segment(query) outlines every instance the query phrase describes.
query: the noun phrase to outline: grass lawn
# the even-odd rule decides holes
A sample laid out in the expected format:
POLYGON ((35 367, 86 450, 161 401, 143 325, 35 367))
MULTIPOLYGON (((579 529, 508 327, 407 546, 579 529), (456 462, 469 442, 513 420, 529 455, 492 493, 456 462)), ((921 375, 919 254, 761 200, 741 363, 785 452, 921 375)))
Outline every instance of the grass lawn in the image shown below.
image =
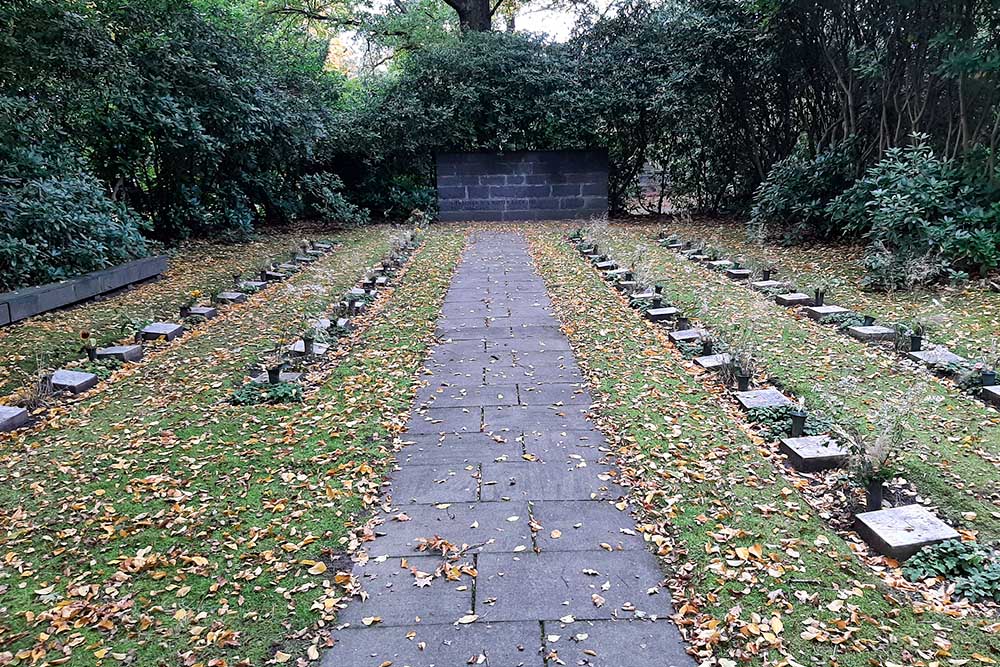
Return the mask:
POLYGON ((334 573, 349 566, 341 555, 350 549, 361 509, 375 499, 393 438, 410 406, 415 375, 464 237, 459 233, 434 233, 413 260, 399 287, 361 323, 360 329, 311 375, 322 382, 308 390, 301 405, 235 407, 226 400, 260 354, 280 339, 297 336, 299 323, 335 300, 388 250, 390 229, 379 227, 340 234, 342 248, 244 305, 234 306, 144 363, 120 371, 106 388, 33 429, 0 435, 0 501, 3 507, 0 571, 0 663, 187 665, 259 664, 315 654, 319 627, 343 602, 345 578, 334 573))
MULTIPOLYGON (((564 230, 533 233, 532 250, 578 359, 596 391, 595 415, 614 443, 623 470, 643 508, 640 528, 669 564, 680 626, 702 656, 759 664, 840 665, 903 664, 991 664, 999 658, 994 620, 943 613, 905 592, 891 587, 829 528, 776 466, 769 449, 751 435, 742 415, 723 399, 717 385, 703 383, 666 339, 665 329, 643 321, 564 241, 564 230)), ((668 282, 673 290, 689 285, 687 276, 668 282)))
POLYGON ((93 301, 68 309, 52 311, 0 329, 0 349, 3 353, 5 374, 0 375, 0 397, 27 383, 39 368, 48 369, 80 357, 80 331, 91 331, 101 345, 131 339, 135 332, 151 320, 177 321, 179 306, 186 294, 194 290, 203 291, 206 301, 212 290, 231 286, 233 273, 251 274, 260 262, 276 258, 286 259, 292 248, 304 238, 318 239, 330 236, 329 232, 307 227, 261 236, 256 240, 237 244, 194 242, 183 244, 171 253, 167 272, 157 280, 140 285, 103 300, 93 301))
POLYGON ((613 231, 615 251, 621 257, 643 243, 647 248, 647 260, 654 266, 666 300, 683 305, 685 310, 698 312, 704 325, 719 333, 738 325, 755 343, 756 355, 772 382, 806 401, 809 408, 828 414, 839 421, 867 427, 870 419, 887 401, 897 401, 914 392, 925 396, 908 419, 913 445, 902 457, 903 474, 930 504, 936 504, 953 524, 980 534, 982 538, 994 540, 1000 537, 1000 489, 997 466, 1000 459, 1000 413, 895 356, 846 336, 835 329, 792 314, 766 296, 751 291, 708 268, 693 263, 647 240, 644 229, 624 228, 613 231))
POLYGON ((946 287, 888 294, 862 290, 861 282, 864 275, 862 247, 817 245, 786 247, 771 244, 763 246, 748 241, 742 221, 732 220, 702 219, 689 222, 670 220, 660 224, 644 224, 635 226, 636 235, 652 238, 662 229, 690 240, 700 239, 731 255, 761 262, 773 262, 776 266, 775 279, 788 281, 810 294, 811 288, 824 282, 831 285, 827 301, 866 314, 871 314, 883 322, 898 322, 920 317, 940 319, 941 330, 931 335, 932 340, 944 344, 957 353, 975 361, 989 354, 1000 333, 1000 294, 974 284, 963 287, 946 287))

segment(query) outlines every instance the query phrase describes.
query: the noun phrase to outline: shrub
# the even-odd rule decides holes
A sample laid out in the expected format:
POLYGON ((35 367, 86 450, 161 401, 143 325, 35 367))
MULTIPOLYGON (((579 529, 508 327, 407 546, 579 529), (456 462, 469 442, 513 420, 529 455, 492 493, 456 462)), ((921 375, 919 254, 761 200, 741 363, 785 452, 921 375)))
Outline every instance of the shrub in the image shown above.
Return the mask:
POLYGON ((368 222, 369 218, 368 211, 360 208, 348 201, 342 194, 343 186, 342 180, 335 174, 327 172, 305 175, 301 180, 302 187, 305 194, 306 212, 316 216, 324 222, 335 222, 358 225, 368 222))
POLYGON ((0 187, 0 268, 0 292, 27 286, 52 282, 108 267, 147 255, 146 244, 142 235, 143 222, 122 204, 110 200, 93 177, 83 173, 73 172, 33 177, 5 176, 0 187))
POLYGON ((864 233, 870 243, 864 260, 867 271, 866 286, 876 289, 907 289, 945 279, 960 277, 958 272, 973 271, 982 274, 1000 264, 1000 204, 980 205, 976 191, 962 179, 961 172, 952 161, 937 157, 923 135, 914 135, 912 145, 892 149, 849 189, 832 201, 827 208, 831 219, 848 233, 864 233))
POLYGON ((301 385, 291 382, 282 382, 275 384, 250 382, 237 389, 231 398, 231 402, 236 405, 278 404, 285 403, 301 402, 303 397, 301 385))
POLYGON ((827 205, 851 184, 853 177, 854 151, 852 142, 846 142, 821 152, 811 158, 796 153, 772 166, 765 180, 757 190, 749 224, 753 236, 781 241, 787 244, 794 244, 813 239, 827 239, 837 235, 842 230, 832 223, 827 205))

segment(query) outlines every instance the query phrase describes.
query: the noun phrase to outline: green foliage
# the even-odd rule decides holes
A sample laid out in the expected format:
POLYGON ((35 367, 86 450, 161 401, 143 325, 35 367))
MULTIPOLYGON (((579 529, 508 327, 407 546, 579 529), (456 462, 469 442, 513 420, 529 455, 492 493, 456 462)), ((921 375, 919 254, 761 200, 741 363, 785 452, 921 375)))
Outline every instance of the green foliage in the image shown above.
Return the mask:
POLYGON ((956 595, 966 598, 973 602, 984 601, 1000 601, 1000 563, 983 547, 975 543, 963 542, 959 540, 951 540, 937 544, 924 547, 907 561, 902 570, 905 577, 911 581, 918 581, 930 578, 941 578, 954 581, 956 595))
POLYGON ((842 331, 855 326, 861 326, 864 321, 863 316, 853 312, 847 312, 843 313, 837 313, 825 316, 819 320, 821 324, 835 326, 842 331))
POLYGON ((280 382, 276 384, 251 382, 244 385, 235 390, 230 400, 233 404, 238 405, 276 404, 301 402, 303 397, 301 385, 293 382, 280 382))
POLYGON ((851 185, 856 161, 852 142, 844 142, 809 158, 800 151, 776 163, 756 193, 749 223, 753 233, 761 238, 777 239, 789 244, 815 239, 829 239, 843 232, 842 228, 832 223, 827 209, 828 203, 851 185))
POLYGON ((963 181, 955 164, 936 155, 924 136, 914 136, 914 143, 904 148, 893 148, 853 186, 831 202, 827 209, 832 219, 850 233, 863 233, 870 243, 864 262, 868 271, 867 286, 878 289, 910 288, 950 277, 952 270, 970 270, 982 273, 997 266, 1000 261, 1000 204, 994 203, 988 209, 976 203, 974 190, 963 181))
POLYGON ((86 361, 77 368, 81 372, 92 373, 102 380, 110 377, 113 372, 119 369, 124 365, 121 361, 111 358, 97 360, 92 362, 86 361))
MULTIPOLYGON (((792 424, 792 414, 796 409, 792 406, 786 406, 751 408, 747 414, 748 420, 758 426, 769 440, 773 440, 790 436, 792 424)), ((816 413, 807 413, 803 434, 807 436, 823 435, 829 432, 832 425, 832 419, 824 415, 816 413)))
POLYGON ((324 173, 310 174, 302 177, 301 181, 303 189, 307 193, 306 202, 307 210, 322 221, 328 223, 339 223, 355 225, 362 225, 369 221, 368 212, 349 202, 342 194, 343 182, 335 173, 323 172, 324 173))

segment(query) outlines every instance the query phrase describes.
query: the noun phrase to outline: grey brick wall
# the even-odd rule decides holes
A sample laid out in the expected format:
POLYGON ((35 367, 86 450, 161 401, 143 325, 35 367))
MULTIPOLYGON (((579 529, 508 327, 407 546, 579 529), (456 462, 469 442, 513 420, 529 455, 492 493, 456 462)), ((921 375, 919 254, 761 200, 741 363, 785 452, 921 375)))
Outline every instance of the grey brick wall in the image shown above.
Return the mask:
POLYGON ((505 153, 442 153, 437 156, 437 184, 440 221, 503 221, 581 219, 606 213, 608 206, 608 153, 601 151, 533 151, 505 153))

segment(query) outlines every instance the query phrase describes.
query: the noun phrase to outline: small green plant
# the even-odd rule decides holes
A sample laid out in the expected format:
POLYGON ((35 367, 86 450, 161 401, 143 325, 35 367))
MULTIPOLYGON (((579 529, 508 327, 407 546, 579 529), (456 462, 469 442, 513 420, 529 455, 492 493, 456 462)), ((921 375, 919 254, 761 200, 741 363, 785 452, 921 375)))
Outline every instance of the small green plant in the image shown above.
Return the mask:
POLYGON ((76 367, 82 372, 92 373, 102 380, 106 379, 123 366, 122 362, 116 359, 110 358, 86 362, 76 367))
POLYGON ((275 384, 265 383, 255 383, 251 382, 239 387, 232 395, 231 402, 236 405, 278 404, 300 402, 302 401, 302 387, 294 382, 280 382, 275 384))
MULTIPOLYGON (((748 420, 757 425, 769 440, 774 440, 791 435, 792 423, 792 413, 798 411, 798 406, 786 406, 754 408, 750 409, 747 414, 748 420)), ((825 415, 817 413, 808 413, 802 435, 809 436, 821 435, 829 432, 833 425, 833 420, 825 415)))
POLYGON ((934 577, 951 578, 967 576, 982 570, 988 561, 988 553, 978 545, 957 540, 949 540, 938 544, 926 546, 910 558, 902 569, 903 574, 909 581, 918 581, 934 577))
POLYGON ((858 313, 852 312, 845 312, 843 313, 837 313, 825 316, 819 320, 821 324, 835 326, 842 331, 857 326, 861 326, 864 321, 864 317, 858 313))
POLYGON ((955 580, 955 594, 968 599, 973 602, 986 601, 1000 602, 1000 563, 994 562, 980 570, 965 577, 960 577, 955 580))

